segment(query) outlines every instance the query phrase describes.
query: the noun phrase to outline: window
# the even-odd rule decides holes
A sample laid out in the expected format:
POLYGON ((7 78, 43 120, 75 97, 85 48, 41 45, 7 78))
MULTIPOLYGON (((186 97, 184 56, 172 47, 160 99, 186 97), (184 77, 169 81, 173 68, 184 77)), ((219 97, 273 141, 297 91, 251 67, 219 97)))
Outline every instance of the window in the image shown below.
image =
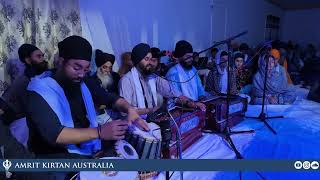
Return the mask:
POLYGON ((279 31, 280 33, 280 18, 272 15, 268 15, 266 19, 265 34, 265 40, 278 40, 280 36, 279 31))

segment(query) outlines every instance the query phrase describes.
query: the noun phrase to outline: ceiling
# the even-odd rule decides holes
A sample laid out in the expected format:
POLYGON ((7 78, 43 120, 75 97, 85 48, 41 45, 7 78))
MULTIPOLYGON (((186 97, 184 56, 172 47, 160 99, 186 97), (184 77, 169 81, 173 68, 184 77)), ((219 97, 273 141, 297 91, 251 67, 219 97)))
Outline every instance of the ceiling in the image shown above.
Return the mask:
POLYGON ((280 7, 287 10, 307 9, 320 8, 320 0, 266 0, 268 1, 279 6, 280 7))

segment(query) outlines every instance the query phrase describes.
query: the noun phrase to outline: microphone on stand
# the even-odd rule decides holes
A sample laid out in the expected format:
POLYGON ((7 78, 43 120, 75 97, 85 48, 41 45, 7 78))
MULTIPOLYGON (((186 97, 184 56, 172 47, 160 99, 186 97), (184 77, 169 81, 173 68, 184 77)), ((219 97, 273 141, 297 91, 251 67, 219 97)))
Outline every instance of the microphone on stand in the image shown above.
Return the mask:
MULTIPOLYGON (((169 102, 165 100, 160 108, 154 112, 153 113, 149 113, 147 117, 147 122, 155 122, 160 126, 163 143, 162 147, 166 149, 167 156, 170 155, 169 150, 170 141, 172 137, 171 126, 170 120, 177 130, 177 138, 176 136, 177 141, 176 145, 178 150, 178 154, 177 154, 179 159, 182 159, 182 141, 180 129, 178 125, 171 114, 169 108, 172 109, 172 103, 174 102, 169 102), (167 113, 169 116, 169 120, 168 120, 157 122, 156 119, 162 116, 166 115, 167 113)), ((183 171, 180 171, 180 179, 183 180, 183 171)), ((166 157, 169 158, 171 157, 166 157)))

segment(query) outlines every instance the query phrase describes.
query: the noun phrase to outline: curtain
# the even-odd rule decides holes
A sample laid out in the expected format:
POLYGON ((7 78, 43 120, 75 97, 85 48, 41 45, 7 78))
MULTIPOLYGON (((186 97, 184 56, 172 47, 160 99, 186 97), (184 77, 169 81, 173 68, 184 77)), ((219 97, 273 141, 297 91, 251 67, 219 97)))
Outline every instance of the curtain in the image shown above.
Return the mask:
POLYGON ((57 46, 58 42, 71 35, 81 35, 81 27, 78 0, 54 0, 56 1, 48 0, 1 0, 0 3, 0 96, 11 81, 23 72, 24 66, 19 60, 17 50, 24 43, 28 43, 36 45, 45 55, 45 59, 48 61, 50 66, 52 66, 55 55, 57 52, 57 46))
MULTIPOLYGON (((107 28, 105 27, 107 27, 105 23, 103 15, 103 11, 105 10, 105 6, 101 4, 105 3, 106 2, 101 2, 84 0, 80 0, 79 2, 80 8, 80 17, 82 29, 82 33, 83 37, 87 39, 91 44, 93 48, 93 50, 99 49, 103 51, 108 53, 113 54, 116 56, 116 60, 113 66, 113 70, 117 72, 119 68, 118 63, 119 65, 119 56, 114 51, 107 28)), ((97 68, 95 64, 95 63, 94 59, 91 64, 91 72, 95 72, 97 68)), ((118 31, 119 33, 123 31, 124 30, 118 31)))

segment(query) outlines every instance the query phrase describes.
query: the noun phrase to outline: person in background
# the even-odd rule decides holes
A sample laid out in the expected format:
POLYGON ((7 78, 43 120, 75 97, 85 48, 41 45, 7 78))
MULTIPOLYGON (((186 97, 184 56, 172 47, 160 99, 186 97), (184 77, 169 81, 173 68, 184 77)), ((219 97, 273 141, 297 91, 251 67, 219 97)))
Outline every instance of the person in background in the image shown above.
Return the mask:
POLYGON ((219 51, 219 49, 217 48, 212 48, 210 51, 210 56, 208 62, 208 67, 213 67, 216 61, 215 62, 216 55, 219 51))
POLYGON ((3 107, 0 107, 4 112, 2 117, 7 125, 18 119, 25 117, 25 110, 27 98, 27 86, 31 78, 42 73, 48 69, 48 63, 44 59, 44 55, 40 49, 33 45, 29 44, 24 44, 19 47, 18 52, 19 58, 21 62, 25 65, 25 69, 23 74, 19 76, 14 80, 9 88, 5 91, 1 97, 1 99, 3 107))
POLYGON ((259 59, 259 67, 258 72, 254 75, 252 92, 253 104, 262 104, 263 96, 264 85, 266 62, 266 58, 269 58, 268 64, 266 88, 266 96, 265 100, 266 104, 291 104, 295 101, 296 97, 295 90, 293 86, 288 84, 286 73, 284 68, 276 63, 279 62, 272 56, 261 56, 259 59))
POLYGON ((120 78, 119 74, 111 70, 115 61, 115 56, 111 54, 105 53, 98 49, 95 54, 95 61, 97 68, 97 72, 90 77, 89 80, 93 81, 98 84, 107 92, 118 94, 119 94, 118 89, 118 85, 120 78))
POLYGON ((131 59, 131 52, 126 52, 121 55, 121 59, 122 61, 121 66, 118 71, 118 73, 120 76, 120 78, 124 76, 127 72, 129 72, 132 67, 133 67, 133 63, 131 59))
POLYGON ((249 53, 249 47, 247 43, 241 43, 239 47, 239 51, 244 55, 244 62, 245 64, 248 63, 249 58, 250 60, 249 53))
POLYGON ((33 45, 29 44, 24 44, 19 47, 18 52, 19 58, 21 62, 25 65, 24 73, 21 75, 15 78, 11 85, 4 93, 0 99, 0 108, 4 112, 0 115, 3 120, 5 124, 9 126, 13 136, 22 144, 27 148, 27 143, 29 136, 29 130, 25 119, 26 115, 27 93, 27 86, 33 77, 42 73, 48 69, 48 63, 44 59, 44 55, 40 49, 33 45))
POLYGON ((250 80, 252 74, 251 71, 244 66, 244 55, 240 52, 239 51, 234 54, 234 61, 236 72, 236 86, 238 91, 242 94, 250 94, 251 89, 250 80))
POLYGON ((286 50, 284 48, 280 48, 281 51, 277 50, 278 49, 272 49, 271 51, 271 55, 275 58, 276 62, 277 60, 276 65, 280 65, 283 66, 286 73, 287 79, 289 84, 293 84, 289 74, 287 70, 288 66, 286 58, 286 50), (281 55, 280 51, 281 52, 283 53, 281 55))
MULTIPOLYGON (((220 95, 221 94, 226 94, 228 89, 228 74, 227 70, 228 64, 228 53, 225 51, 219 51, 216 55, 216 65, 209 73, 206 86, 206 91, 216 96, 220 95)), ((230 67, 230 94, 234 95, 238 93, 236 85, 236 73, 234 68, 230 67)))

